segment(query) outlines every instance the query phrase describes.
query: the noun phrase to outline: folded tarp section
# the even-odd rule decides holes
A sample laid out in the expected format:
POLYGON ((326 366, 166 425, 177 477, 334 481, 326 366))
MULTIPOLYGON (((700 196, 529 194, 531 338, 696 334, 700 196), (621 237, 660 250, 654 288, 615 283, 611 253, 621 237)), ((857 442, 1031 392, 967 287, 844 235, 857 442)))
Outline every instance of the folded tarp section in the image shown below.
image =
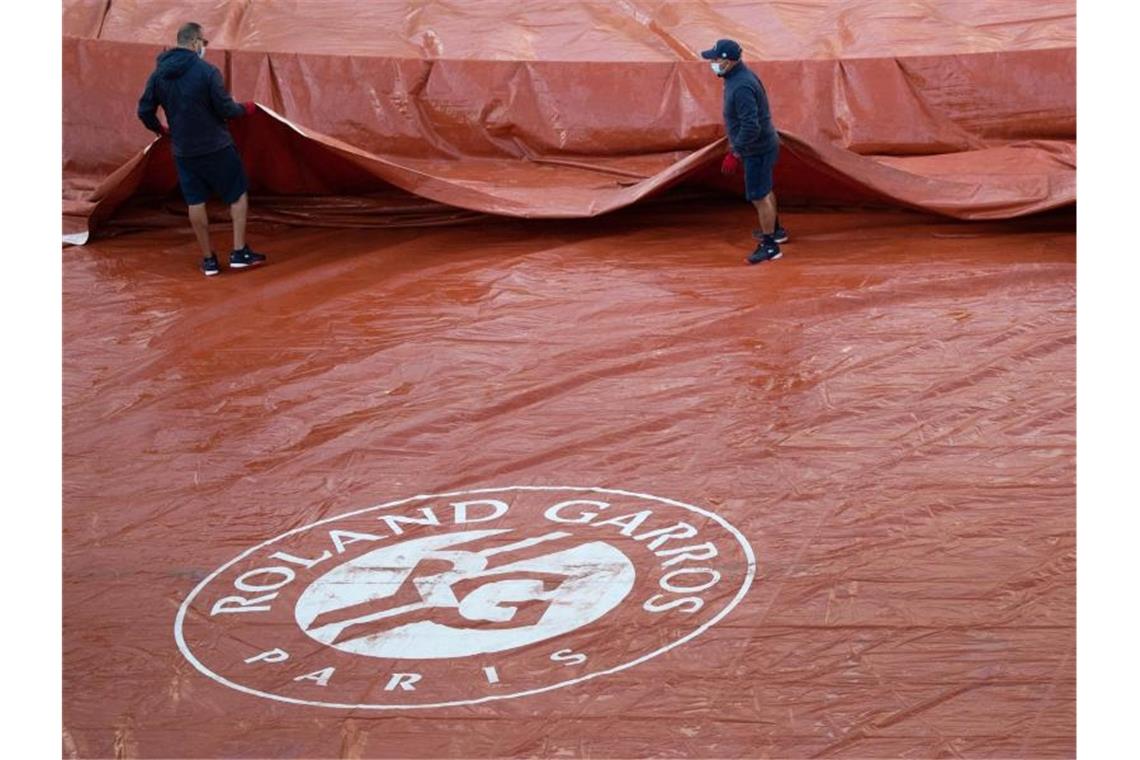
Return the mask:
POLYGON ((382 4, 331 2, 301 7, 283 3, 64 3, 64 231, 82 239, 132 194, 173 192, 176 186, 167 146, 152 141, 135 116, 136 101, 158 54, 184 20, 203 22, 212 43, 207 58, 222 70, 234 97, 263 105, 257 116, 232 126, 251 175, 252 192, 280 204, 297 197, 364 196, 385 200, 363 206, 369 215, 423 204, 533 219, 587 217, 614 211, 684 182, 739 193, 741 179, 722 179, 716 170, 726 148, 721 117, 721 84, 695 52, 723 35, 742 41, 747 61, 765 81, 784 148, 777 175, 777 192, 784 203, 885 203, 967 219, 1010 218, 1075 202, 1075 13, 1072 3, 1038 3, 986 16, 978 3, 909 3, 902 19, 894 3, 779 4, 741 3, 576 3, 382 4))
POLYGON ((642 62, 692 60, 717 37, 733 37, 759 60, 789 60, 951 55, 1074 47, 1077 12, 1073 0, 852 0, 683 0, 411 0, 407 2, 231 0, 63 0, 64 36, 168 45, 179 24, 192 20, 207 26, 212 48, 396 58, 642 62))

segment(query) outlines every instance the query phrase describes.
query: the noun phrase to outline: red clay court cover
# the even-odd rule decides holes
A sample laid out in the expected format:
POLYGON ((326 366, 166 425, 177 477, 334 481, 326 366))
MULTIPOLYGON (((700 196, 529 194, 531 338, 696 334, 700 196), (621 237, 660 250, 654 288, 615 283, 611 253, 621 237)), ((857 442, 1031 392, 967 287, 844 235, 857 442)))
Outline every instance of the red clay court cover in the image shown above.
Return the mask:
MULTIPOLYGON (((1075 9, 1071 2, 424 2, 64 2, 64 233, 85 244, 63 247, 63 757, 248 757, 1071 757, 1075 752, 1075 9), (251 179, 251 242, 269 265, 202 278, 165 138, 154 141, 134 115, 153 58, 188 19, 202 22, 229 90, 260 110, 232 128, 251 179), (746 267, 756 215, 717 168, 724 150, 719 84, 698 53, 720 36, 736 37, 767 85, 784 146, 775 182, 790 239, 779 262, 746 267)), ((215 215, 214 244, 228 243, 229 226, 215 215)))
POLYGON ((212 31, 207 59, 219 67, 237 98, 256 101, 267 110, 249 123, 234 122, 256 194, 276 196, 355 194, 399 190, 398 207, 413 197, 480 212, 527 217, 588 217, 625 207, 675 184, 721 181, 714 170, 724 149, 719 83, 698 53, 719 36, 734 36, 744 43, 746 61, 763 77, 785 146, 776 181, 784 201, 879 201, 964 218, 1006 218, 1070 205, 1075 200, 1075 12, 1072 2, 911 2, 902 14, 894 2, 798 3, 611 2, 413 3, 188 3, 150 0, 145 3, 67 2, 64 6, 64 232, 77 235, 98 226, 131 192, 172 192, 176 186, 165 142, 143 154, 151 138, 134 117, 140 85, 188 12, 212 31))
POLYGON ((255 241, 273 257, 266 268, 206 280, 196 271, 192 240, 180 227, 125 234, 68 249, 65 273, 64 754, 76 757, 486 757, 552 755, 731 757, 1072 756, 1074 744, 1074 239, 1071 216, 965 224, 892 213, 787 212, 792 238, 781 261, 753 269, 742 264, 750 213, 742 205, 692 201, 602 217, 593 224, 489 221, 424 229, 254 228, 255 241))

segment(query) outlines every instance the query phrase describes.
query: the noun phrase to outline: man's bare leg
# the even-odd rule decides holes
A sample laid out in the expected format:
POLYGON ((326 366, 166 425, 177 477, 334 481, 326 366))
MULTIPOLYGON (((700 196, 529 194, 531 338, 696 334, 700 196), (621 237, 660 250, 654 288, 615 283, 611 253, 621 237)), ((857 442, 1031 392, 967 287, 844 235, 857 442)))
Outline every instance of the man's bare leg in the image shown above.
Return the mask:
POLYGON ((243 193, 239 199, 230 206, 231 215, 233 226, 233 242, 234 250, 242 250, 246 244, 245 236, 248 211, 248 193, 243 193))
POLYGON ((209 233, 209 225, 207 212, 205 203, 188 205, 188 214, 191 225, 202 252, 203 258, 207 258, 213 255, 210 244, 209 233))
POLYGON ((777 213, 774 193, 770 192, 764 198, 752 202, 757 211, 760 228, 759 234, 755 235, 759 240, 756 250, 747 258, 750 265, 780 258, 782 254, 779 245, 776 241, 777 213))
POLYGON ((774 192, 771 192, 763 198, 752 202, 758 213, 759 228, 762 234, 771 235, 775 233, 777 220, 777 207, 774 192))

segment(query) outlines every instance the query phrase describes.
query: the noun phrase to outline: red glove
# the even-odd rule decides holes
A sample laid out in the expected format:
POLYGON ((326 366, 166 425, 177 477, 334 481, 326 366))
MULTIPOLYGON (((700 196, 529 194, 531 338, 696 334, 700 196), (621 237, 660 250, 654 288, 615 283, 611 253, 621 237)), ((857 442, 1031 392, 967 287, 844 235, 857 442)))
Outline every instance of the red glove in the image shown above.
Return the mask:
POLYGON ((252 116, 256 111, 256 104, 252 100, 247 102, 243 102, 242 105, 245 111, 245 116, 252 116))
POLYGON ((740 167, 741 163, 741 159, 734 153, 728 153, 723 160, 721 168, 721 173, 725 175, 732 175, 736 174, 740 167))

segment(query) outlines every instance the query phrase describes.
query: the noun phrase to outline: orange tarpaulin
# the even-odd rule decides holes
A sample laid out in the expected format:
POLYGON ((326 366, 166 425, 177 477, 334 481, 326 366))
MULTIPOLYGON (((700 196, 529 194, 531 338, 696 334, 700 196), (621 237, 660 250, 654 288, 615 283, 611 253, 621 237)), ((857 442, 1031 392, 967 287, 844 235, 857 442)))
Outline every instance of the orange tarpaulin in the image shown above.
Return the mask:
MULTIPOLYGON (((911 757, 1071 757, 1075 749, 1074 270, 1072 216, 986 223, 941 222, 908 214, 788 212, 783 260, 747 268, 748 207, 706 202, 622 210, 589 223, 488 220, 458 227, 356 230, 258 225, 250 238, 271 260, 261 270, 200 277, 189 230, 168 227, 67 249, 64 271, 64 755, 70 757, 911 757), (457 540, 465 528, 511 532, 472 540, 417 571, 421 581, 478 551, 567 532, 559 551, 601 540, 616 553, 597 569, 633 567, 628 596, 592 624, 515 649, 431 659, 428 651, 368 653, 368 636, 434 621, 454 631, 510 628, 510 623, 461 619, 445 604, 429 619, 367 617, 396 611, 374 566, 405 567, 384 550, 423 539, 457 540), (458 525, 454 503, 484 498, 509 506, 497 519, 458 525), (748 569, 738 541, 712 517, 630 492, 695 506, 735 527, 755 554, 755 575, 737 603, 748 569), (355 613, 335 589, 377 591, 374 606, 355 613), (687 636, 727 609, 726 617, 662 654, 613 672, 687 636), (543 515, 562 500, 589 499, 555 514, 586 523, 553 523, 543 515), (355 616, 373 628, 331 629, 355 616), (519 485, 553 490, 470 493, 519 485)), ((511 576, 511 588, 555 584, 569 569, 549 563, 543 576, 511 576)), ((466 506, 465 520, 495 517, 493 503, 466 506)), ((458 598, 490 594, 466 582, 452 585, 458 598)), ((542 609, 524 608, 518 626, 530 627, 542 609)))
MULTIPOLYGON (((971 19, 963 3, 919 3, 900 21, 892 3, 851 3, 843 14, 807 5, 794 10, 762 3, 742 4, 523 3, 500 9, 484 3, 465 10, 445 4, 354 4, 147 3, 110 3, 95 30, 96 3, 65 5, 64 75, 64 178, 65 232, 82 232, 138 189, 132 172, 112 173, 139 158, 150 137, 134 116, 136 100, 156 55, 190 13, 207 25, 213 38, 208 58, 222 69, 233 93, 290 122, 311 147, 284 149, 264 118, 247 127, 243 149, 270 155, 274 177, 251 165, 254 187, 285 195, 366 193, 396 187, 431 201, 485 213, 533 217, 593 216, 626 206, 671 185, 695 182, 706 187, 724 150, 719 83, 692 51, 733 33, 745 43, 745 58, 765 81, 785 150, 776 184, 787 202, 879 202, 965 218, 1007 218, 1070 204, 1075 200, 1075 51, 1072 15, 1035 4, 984 23, 971 19), (528 44, 513 52, 498 48, 490 31, 539 21, 538 30, 512 38, 528 44), (409 40, 440 39, 440 49, 411 47, 409 40), (481 53, 469 46, 476 38, 488 47, 481 53), (450 53, 452 39, 468 44, 450 53)), ((143 188, 169 186, 153 177, 167 169, 142 167, 143 188)))

